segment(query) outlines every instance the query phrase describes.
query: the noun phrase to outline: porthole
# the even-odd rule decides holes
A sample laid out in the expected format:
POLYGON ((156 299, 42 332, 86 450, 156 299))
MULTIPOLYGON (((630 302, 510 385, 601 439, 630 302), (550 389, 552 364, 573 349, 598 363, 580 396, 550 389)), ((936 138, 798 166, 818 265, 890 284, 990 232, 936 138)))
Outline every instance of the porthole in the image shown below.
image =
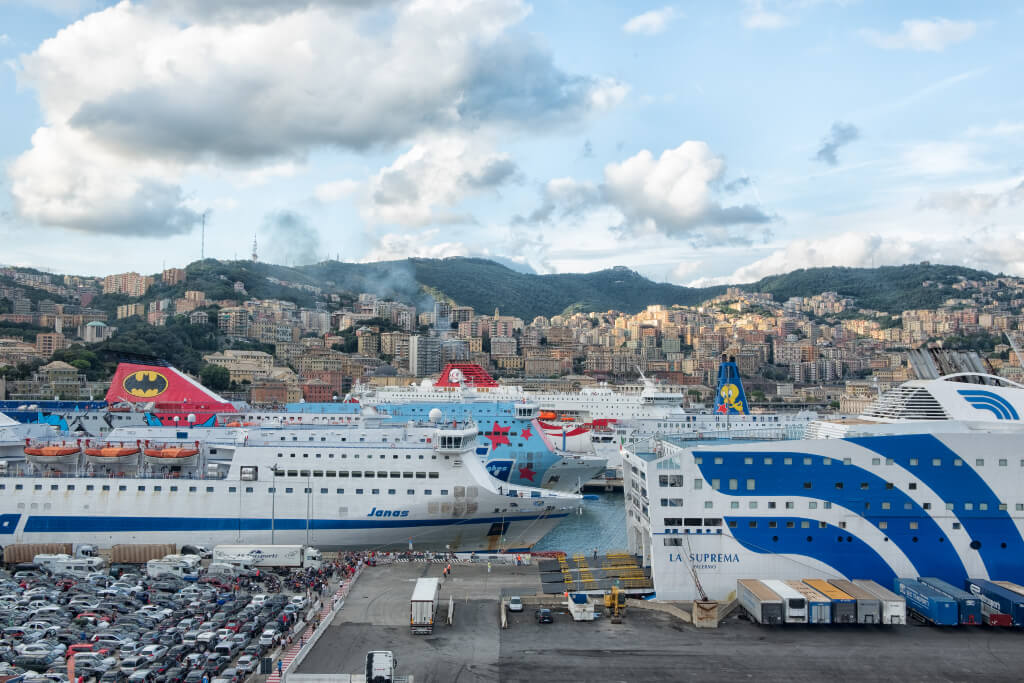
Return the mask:
POLYGON ((970 548, 975 550, 979 550, 982 546, 981 542, 977 540, 973 540, 970 544, 970 548))

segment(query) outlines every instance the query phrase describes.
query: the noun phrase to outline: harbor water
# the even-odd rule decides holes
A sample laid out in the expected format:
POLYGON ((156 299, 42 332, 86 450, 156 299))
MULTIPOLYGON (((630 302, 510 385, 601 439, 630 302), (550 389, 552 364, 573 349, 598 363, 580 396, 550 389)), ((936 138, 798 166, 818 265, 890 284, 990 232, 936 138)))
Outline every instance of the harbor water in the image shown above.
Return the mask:
POLYGON ((594 494, 596 498, 583 501, 582 514, 572 514, 539 541, 533 550, 542 551, 562 550, 570 554, 578 552, 591 553, 595 548, 601 553, 626 550, 627 545, 624 495, 620 492, 594 494))

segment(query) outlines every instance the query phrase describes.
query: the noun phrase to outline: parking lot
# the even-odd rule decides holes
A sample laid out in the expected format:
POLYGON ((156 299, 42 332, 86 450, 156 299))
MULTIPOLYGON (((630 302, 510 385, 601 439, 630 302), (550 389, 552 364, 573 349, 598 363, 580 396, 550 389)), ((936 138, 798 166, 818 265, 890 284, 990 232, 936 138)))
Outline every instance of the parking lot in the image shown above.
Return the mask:
POLYGON ((302 623, 318 593, 306 586, 322 579, 333 585, 330 575, 340 571, 327 564, 322 572, 277 570, 236 577, 202 576, 195 582, 169 577, 150 579, 145 574, 145 565, 124 565, 76 576, 20 567, 0 571, 0 677, 23 676, 27 679, 69 681, 69 671, 77 679, 109 683, 240 683, 258 671, 261 657, 270 656, 302 623))

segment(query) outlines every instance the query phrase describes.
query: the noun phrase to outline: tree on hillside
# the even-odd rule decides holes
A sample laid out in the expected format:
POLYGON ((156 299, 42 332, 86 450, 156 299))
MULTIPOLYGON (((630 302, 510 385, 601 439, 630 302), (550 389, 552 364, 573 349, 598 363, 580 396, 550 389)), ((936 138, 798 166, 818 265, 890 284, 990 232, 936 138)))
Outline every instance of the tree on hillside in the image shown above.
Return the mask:
POLYGON ((227 368, 211 364, 206 364, 200 372, 199 377, 203 385, 215 391, 225 391, 231 386, 230 373, 227 368))

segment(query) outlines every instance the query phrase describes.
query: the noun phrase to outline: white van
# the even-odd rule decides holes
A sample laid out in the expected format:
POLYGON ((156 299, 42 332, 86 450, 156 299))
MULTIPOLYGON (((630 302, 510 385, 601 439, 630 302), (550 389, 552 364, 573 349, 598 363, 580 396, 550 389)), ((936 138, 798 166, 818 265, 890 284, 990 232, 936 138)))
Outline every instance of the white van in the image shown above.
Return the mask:
POLYGON ((210 564, 207 569, 208 576, 218 576, 234 578, 239 574, 239 568, 231 564, 218 562, 210 564))

